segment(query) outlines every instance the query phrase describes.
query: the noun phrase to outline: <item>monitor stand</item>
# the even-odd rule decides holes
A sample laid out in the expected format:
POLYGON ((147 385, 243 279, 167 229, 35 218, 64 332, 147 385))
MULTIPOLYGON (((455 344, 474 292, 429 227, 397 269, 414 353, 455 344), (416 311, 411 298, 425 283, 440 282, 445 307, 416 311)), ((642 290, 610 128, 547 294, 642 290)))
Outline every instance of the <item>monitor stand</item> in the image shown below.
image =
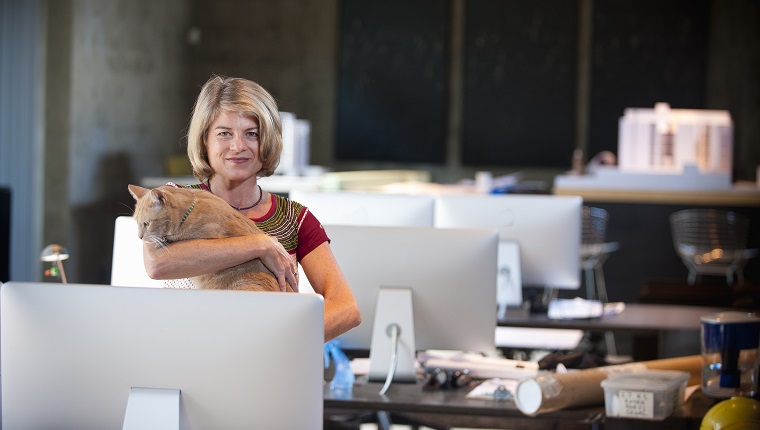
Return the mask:
POLYGON ((558 293, 556 289, 546 287, 532 286, 525 288, 526 292, 524 295, 528 297, 529 311, 533 314, 547 314, 549 303, 553 300, 557 299, 558 293))
POLYGON ((123 427, 123 430, 141 430, 146 429, 179 430, 180 390, 176 389, 148 388, 132 387, 129 395, 123 427))
POLYGON ((412 299, 412 292, 411 288, 395 287, 381 287, 378 293, 370 350, 370 366, 368 378, 371 381, 385 381, 385 385, 379 394, 384 394, 392 381, 414 383, 417 379, 415 339, 412 299))

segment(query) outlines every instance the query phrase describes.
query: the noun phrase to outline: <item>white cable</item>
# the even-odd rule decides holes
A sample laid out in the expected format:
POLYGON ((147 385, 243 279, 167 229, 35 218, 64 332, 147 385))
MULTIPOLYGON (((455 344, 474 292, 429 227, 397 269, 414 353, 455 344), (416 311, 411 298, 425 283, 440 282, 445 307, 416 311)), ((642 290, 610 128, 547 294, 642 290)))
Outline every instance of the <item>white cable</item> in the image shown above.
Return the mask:
POLYGON ((391 355, 389 367, 384 385, 378 394, 383 395, 389 388, 396 370, 398 359, 398 344, 400 332, 400 327, 396 324, 392 324, 387 327, 386 333, 391 337, 391 355))

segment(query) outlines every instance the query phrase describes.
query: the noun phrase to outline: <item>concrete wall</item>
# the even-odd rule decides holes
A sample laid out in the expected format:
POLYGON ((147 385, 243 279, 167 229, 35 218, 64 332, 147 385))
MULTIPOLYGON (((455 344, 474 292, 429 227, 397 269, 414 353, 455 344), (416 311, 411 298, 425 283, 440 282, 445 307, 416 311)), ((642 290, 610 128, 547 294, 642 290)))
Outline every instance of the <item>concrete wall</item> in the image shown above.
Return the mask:
POLYGON ((48 163, 46 185, 57 192, 46 209, 45 236, 66 244, 73 256, 66 266, 70 280, 78 282, 106 283, 110 280, 113 222, 118 215, 132 213, 132 199, 127 190, 127 183, 137 183, 141 177, 163 174, 165 158, 170 154, 183 151, 181 137, 190 107, 182 103, 186 79, 186 54, 189 11, 186 1, 76 0, 78 1, 50 1, 47 99, 52 109, 48 109, 46 150, 55 155, 48 163))

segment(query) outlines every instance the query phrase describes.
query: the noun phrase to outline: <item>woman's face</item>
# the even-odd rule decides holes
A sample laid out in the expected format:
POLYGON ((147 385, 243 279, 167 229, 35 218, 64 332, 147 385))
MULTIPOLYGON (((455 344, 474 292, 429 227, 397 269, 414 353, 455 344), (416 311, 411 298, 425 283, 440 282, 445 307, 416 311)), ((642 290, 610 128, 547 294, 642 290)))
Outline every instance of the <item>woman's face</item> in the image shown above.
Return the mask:
POLYGON ((260 159, 259 125, 257 120, 252 116, 229 111, 223 110, 211 124, 206 137, 206 146, 209 162, 216 175, 220 176, 229 181, 243 181, 255 176, 261 169, 263 165, 260 159))

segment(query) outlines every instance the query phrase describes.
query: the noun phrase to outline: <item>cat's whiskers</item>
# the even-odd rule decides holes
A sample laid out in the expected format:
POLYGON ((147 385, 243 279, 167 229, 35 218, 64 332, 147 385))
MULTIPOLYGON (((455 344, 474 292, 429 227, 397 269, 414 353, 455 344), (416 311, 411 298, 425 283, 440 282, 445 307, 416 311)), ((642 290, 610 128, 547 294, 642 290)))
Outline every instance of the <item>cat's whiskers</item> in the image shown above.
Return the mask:
POLYGON ((150 235, 145 238, 145 242, 155 244, 156 248, 160 248, 168 250, 168 246, 169 242, 164 238, 154 235, 150 235))
POLYGON ((162 243, 161 245, 157 245, 157 249, 161 250, 170 254, 172 254, 172 249, 169 247, 168 247, 166 243, 162 243))
POLYGON ((120 215, 129 216, 134 216, 134 208, 126 204, 122 203, 119 204, 127 208, 130 211, 127 213, 120 213, 120 215))

